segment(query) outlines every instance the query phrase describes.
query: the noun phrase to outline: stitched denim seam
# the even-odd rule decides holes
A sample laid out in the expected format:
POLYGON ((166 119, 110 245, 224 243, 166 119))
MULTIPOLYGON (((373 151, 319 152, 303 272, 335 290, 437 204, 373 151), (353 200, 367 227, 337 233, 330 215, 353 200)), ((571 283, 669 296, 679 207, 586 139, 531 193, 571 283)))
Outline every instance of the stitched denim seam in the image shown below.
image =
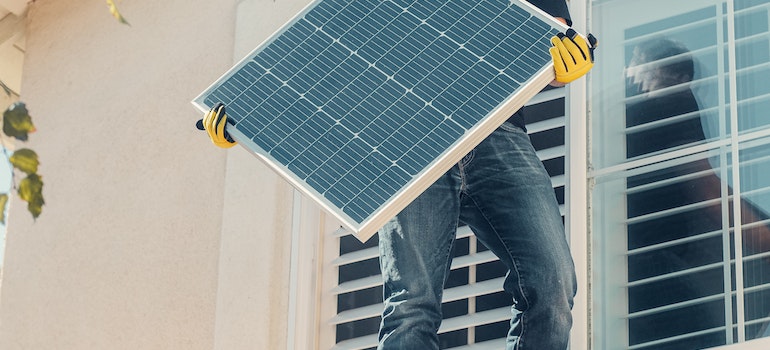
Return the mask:
POLYGON ((508 122, 503 122, 505 123, 501 124, 499 128, 506 131, 510 132, 514 132, 527 133, 520 127, 508 122))
POLYGON ((460 194, 467 194, 467 179, 465 169, 471 162, 474 158, 475 154, 475 150, 471 150, 468 154, 461 159, 457 164, 459 172, 460 180, 461 180, 460 187, 460 194))
POLYGON ((510 252, 509 248, 497 230, 489 219, 489 218, 475 199, 471 196, 468 197, 472 200, 474 204, 488 224, 489 226, 504 248, 512 263, 513 267, 516 271, 517 279, 517 284, 520 293, 526 305, 526 310, 521 310, 521 331, 519 337, 519 341, 517 345, 517 348, 521 349, 521 345, 523 341, 526 328, 525 315, 525 311, 530 308, 530 303, 523 287, 523 275, 519 272, 518 263, 515 258, 510 252))

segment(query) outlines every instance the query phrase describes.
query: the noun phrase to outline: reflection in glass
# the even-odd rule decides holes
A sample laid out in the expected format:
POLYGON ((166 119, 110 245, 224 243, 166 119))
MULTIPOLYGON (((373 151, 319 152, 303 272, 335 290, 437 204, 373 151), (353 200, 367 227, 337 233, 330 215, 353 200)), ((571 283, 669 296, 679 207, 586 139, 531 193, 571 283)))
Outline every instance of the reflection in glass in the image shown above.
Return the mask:
POLYGON ((698 103, 689 85, 694 76, 694 62, 685 45, 672 39, 662 37, 642 42, 634 48, 630 64, 627 70, 627 93, 629 98, 626 107, 626 127, 631 128, 645 124, 645 128, 631 129, 627 134, 627 157, 631 158, 649 153, 704 140, 705 138, 700 119, 698 103))
MULTIPOLYGON (((698 349, 727 343, 725 332, 726 316, 734 305, 726 305, 724 294, 725 281, 732 281, 733 269, 725 269, 726 252, 731 255, 731 244, 725 245, 725 234, 731 243, 732 236, 725 226, 733 228, 732 188, 719 177, 706 157, 697 160, 627 178, 628 281, 629 345, 635 345, 669 339, 665 348, 680 349, 698 349)), ((697 143, 705 139, 697 101, 689 85, 693 79, 695 62, 684 44, 670 38, 658 37, 639 43, 634 49, 627 72, 627 93, 635 98, 629 99, 626 108, 626 122, 629 127, 645 124, 652 126, 627 134, 627 157, 634 157, 679 146, 697 143)), ((770 268, 767 260, 749 258, 745 263, 743 283, 736 283, 732 290, 741 293, 746 282, 744 319, 748 322, 745 339, 768 336, 767 322, 770 311, 770 290, 767 285, 770 268)), ((761 254, 768 253, 770 231, 767 211, 750 201, 741 200, 741 222, 746 224, 744 248, 748 254, 755 247, 761 254)), ((741 164, 756 164, 748 161, 751 155, 768 162, 754 152, 747 153, 741 164)), ((760 172, 746 169, 741 173, 758 182, 751 174, 760 172)), ((766 191, 757 191, 757 195, 769 203, 766 191)), ((759 187, 770 188, 765 180, 758 183, 759 187)), ((767 144, 761 150, 767 154, 767 144)))
POLYGON ((704 0, 672 1, 593 0, 593 27, 604 39, 593 75, 591 179, 596 182, 592 192, 594 249, 596 285, 592 290, 597 311, 594 320, 601 330, 595 335, 600 349, 700 349, 770 337, 770 137, 770 0, 704 0))
POLYGON ((738 102, 738 128, 741 133, 756 131, 770 127, 770 120, 767 116, 767 112, 770 108, 770 58, 770 31, 769 0, 735 0, 735 29, 735 58, 736 90, 738 102))

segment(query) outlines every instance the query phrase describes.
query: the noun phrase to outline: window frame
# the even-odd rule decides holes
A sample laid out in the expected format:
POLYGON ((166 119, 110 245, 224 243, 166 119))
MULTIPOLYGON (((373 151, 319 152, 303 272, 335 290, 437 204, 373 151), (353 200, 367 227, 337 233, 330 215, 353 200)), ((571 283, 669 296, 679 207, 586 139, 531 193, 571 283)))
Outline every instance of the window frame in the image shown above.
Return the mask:
MULTIPOLYGON (((565 229, 574 262, 578 289, 575 298, 572 312, 573 326, 570 335, 570 349, 589 349, 591 344, 591 290, 589 289, 591 277, 590 244, 590 214, 589 210, 590 196, 590 186, 588 174, 590 158, 589 138, 590 102, 588 90, 591 74, 567 85, 566 99, 567 131, 565 143, 566 148, 565 163, 566 190, 565 207, 565 229)), ((568 2, 574 30, 586 34, 590 32, 590 0, 572 0, 568 2)))

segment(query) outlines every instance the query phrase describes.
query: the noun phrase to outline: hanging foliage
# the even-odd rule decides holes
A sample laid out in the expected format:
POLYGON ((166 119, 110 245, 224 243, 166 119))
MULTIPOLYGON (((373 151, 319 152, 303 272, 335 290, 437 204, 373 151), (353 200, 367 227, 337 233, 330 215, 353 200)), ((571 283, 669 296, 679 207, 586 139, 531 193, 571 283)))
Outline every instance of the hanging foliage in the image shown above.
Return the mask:
MULTIPOLYGON (((9 155, 9 151, 3 146, 3 153, 13 167, 11 174, 11 180, 20 198, 28 203, 27 207, 33 218, 37 218, 42 212, 44 201, 42 192, 43 186, 42 178, 37 172, 40 163, 36 152, 28 148, 19 149, 9 155), (15 180, 17 172, 27 175, 17 185, 15 180)), ((27 141, 29 133, 35 132, 35 128, 26 106, 23 102, 14 102, 3 112, 2 127, 3 133, 8 137, 14 138, 20 141, 27 141)), ((9 198, 8 194, 2 193, 0 197, 0 223, 5 223, 5 211, 9 198)))
MULTIPOLYGON (((42 177, 37 173, 39 162, 37 153, 28 148, 19 149, 9 155, 9 150, 3 146, 3 153, 13 168, 11 175, 11 180, 20 198, 28 203, 28 210, 35 219, 41 214, 44 203, 42 192, 43 186, 42 177), (17 171, 27 175, 16 185, 15 180, 17 171)), ((29 112, 23 102, 15 102, 4 111, 2 117, 2 130, 5 135, 23 142, 27 141, 29 134, 36 131, 29 112)), ((106 0, 111 15, 121 23, 130 25, 120 12, 114 0, 106 0)), ((5 212, 9 198, 8 193, 0 193, 0 223, 5 224, 6 218, 5 212)), ((0 80, 0 88, 6 95, 11 96, 12 90, 0 80)))

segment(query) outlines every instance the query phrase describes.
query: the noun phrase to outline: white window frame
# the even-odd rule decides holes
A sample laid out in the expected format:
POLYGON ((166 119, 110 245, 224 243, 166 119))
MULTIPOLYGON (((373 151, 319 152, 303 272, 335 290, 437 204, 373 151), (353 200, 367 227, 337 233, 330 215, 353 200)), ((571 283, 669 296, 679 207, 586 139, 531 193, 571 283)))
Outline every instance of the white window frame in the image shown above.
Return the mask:
MULTIPOLYGON (((590 272, 589 199, 588 166, 589 162, 588 123, 590 116, 590 108, 587 89, 590 76, 590 75, 569 84, 567 89, 566 110, 566 137, 565 144, 567 148, 565 162, 566 192, 565 204, 566 208, 565 219, 565 227, 575 267, 578 288, 572 311, 573 325, 570 336, 570 349, 589 349, 591 336, 590 310, 591 300, 590 282, 591 276, 590 272)), ((590 0, 571 0, 569 3, 573 29, 586 34, 590 32, 588 17, 590 13, 590 0)))
POLYGON ((327 319, 321 319, 322 315, 334 314, 338 302, 333 294, 322 292, 331 290, 336 284, 336 274, 324 272, 335 271, 333 259, 339 250, 339 244, 331 244, 339 240, 327 239, 328 236, 337 236, 343 233, 339 222, 330 215, 325 213, 309 199, 302 196, 299 191, 294 189, 292 221, 292 242, 290 264, 288 320, 287 331, 287 350, 320 349, 331 349, 335 342, 335 327, 327 319))

